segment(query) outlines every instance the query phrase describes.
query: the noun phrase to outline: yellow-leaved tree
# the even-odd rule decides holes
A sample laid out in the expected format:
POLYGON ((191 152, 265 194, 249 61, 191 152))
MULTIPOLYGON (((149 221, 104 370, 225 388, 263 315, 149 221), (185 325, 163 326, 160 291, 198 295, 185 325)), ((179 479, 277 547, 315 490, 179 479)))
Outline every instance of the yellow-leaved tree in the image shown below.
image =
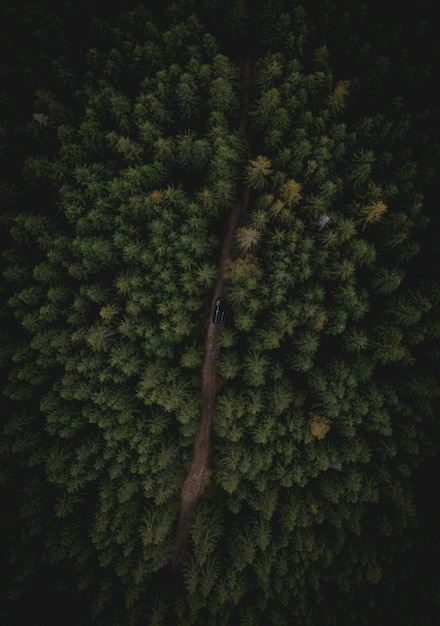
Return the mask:
POLYGON ((364 229, 367 224, 377 222, 381 219, 383 215, 387 210, 387 205, 382 201, 376 201, 366 206, 361 209, 361 213, 364 217, 364 229))
POLYGON ((251 160, 247 166, 245 172, 245 181, 248 186, 253 189, 261 189, 267 185, 267 177, 272 171, 271 161, 265 156, 260 155, 251 160))
POLYGON ((313 436, 318 439, 324 439, 327 434, 331 428, 331 422, 329 418, 311 412, 310 414, 309 425, 310 431, 313 436))

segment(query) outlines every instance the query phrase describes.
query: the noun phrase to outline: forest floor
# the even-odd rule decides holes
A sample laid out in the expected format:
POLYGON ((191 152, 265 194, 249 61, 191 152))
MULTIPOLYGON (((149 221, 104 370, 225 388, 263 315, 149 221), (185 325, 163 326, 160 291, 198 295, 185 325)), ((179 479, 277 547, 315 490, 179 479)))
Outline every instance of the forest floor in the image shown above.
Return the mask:
MULTIPOLYGON (((247 208, 249 200, 249 188, 242 184, 240 190, 239 199, 230 212, 223 244, 219 267, 219 277, 215 285, 205 339, 205 353, 201 376, 201 384, 202 406, 200 424, 194 440, 193 456, 186 479, 181 490, 180 505, 176 544, 172 560, 172 568, 175 572, 180 565, 189 539, 192 515, 198 502, 209 479, 209 473, 208 469, 213 411, 217 390, 217 383, 218 379, 216 362, 220 351, 218 336, 221 326, 213 323, 215 300, 223 295, 225 275, 233 255, 234 236, 243 214, 247 208)), ((240 63, 240 75, 242 90, 242 100, 240 122, 240 132, 246 140, 248 145, 248 158, 251 158, 251 148, 247 130, 251 80, 255 69, 255 62, 253 58, 249 57, 240 63)))

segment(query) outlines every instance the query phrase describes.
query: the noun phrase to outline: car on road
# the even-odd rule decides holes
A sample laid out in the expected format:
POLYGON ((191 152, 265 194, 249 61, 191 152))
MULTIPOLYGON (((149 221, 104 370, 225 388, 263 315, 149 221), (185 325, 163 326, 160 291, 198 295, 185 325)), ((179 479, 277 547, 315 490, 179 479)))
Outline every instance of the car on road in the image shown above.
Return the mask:
POLYGON ((213 323, 216 324, 221 324, 224 322, 225 314, 225 300, 222 298, 217 298, 215 302, 215 304, 213 316, 213 323))

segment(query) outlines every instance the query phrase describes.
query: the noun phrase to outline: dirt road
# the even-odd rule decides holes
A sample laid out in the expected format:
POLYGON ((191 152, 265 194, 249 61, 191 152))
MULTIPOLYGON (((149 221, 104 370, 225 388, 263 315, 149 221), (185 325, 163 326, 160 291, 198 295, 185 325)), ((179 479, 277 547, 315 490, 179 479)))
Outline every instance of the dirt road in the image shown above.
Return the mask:
MULTIPOLYGON (((219 265, 219 278, 215 285, 205 339, 205 354, 201 377, 202 410, 200 424, 194 441, 193 458, 185 481, 181 491, 181 500, 175 549, 172 560, 172 569, 175 571, 179 569, 190 535, 191 519, 193 512, 206 484, 209 459, 213 409, 216 395, 217 370, 216 363, 219 352, 218 336, 221 326, 214 324, 212 320, 215 300, 223 295, 224 281, 224 276, 232 256, 233 250, 234 235, 240 222, 241 217, 247 208, 249 200, 249 188, 242 186, 239 192, 239 199, 230 212, 219 265)), ((248 144, 248 159, 251 151, 247 128, 247 124, 251 81, 255 67, 254 60, 250 57, 241 63, 240 68, 242 91, 242 99, 240 123, 240 132, 245 137, 248 144)))

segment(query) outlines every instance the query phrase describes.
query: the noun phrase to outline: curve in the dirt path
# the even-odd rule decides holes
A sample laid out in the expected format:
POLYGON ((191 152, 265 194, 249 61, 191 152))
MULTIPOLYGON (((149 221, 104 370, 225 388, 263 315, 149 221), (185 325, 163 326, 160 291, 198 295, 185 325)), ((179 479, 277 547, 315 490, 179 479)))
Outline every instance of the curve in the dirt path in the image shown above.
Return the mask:
MULTIPOLYGON (((224 275, 232 258, 234 236, 242 215, 246 211, 249 200, 249 188, 242 186, 239 199, 230 212, 219 265, 220 275, 215 286, 205 340, 205 354, 201 378, 202 409, 200 424, 194 440, 193 457, 187 476, 181 491, 181 498, 175 550, 172 559, 172 570, 177 571, 181 562, 189 539, 192 514, 206 484, 209 456, 213 409, 216 395, 216 386, 217 372, 216 363, 220 348, 218 342, 219 325, 214 324, 212 319, 215 300, 223 294, 224 275)), ((254 60, 250 56, 240 64, 242 91, 242 101, 240 123, 240 131, 247 141, 248 145, 248 156, 250 159, 250 144, 247 131, 247 122, 250 92, 250 85, 254 69, 254 60)))

